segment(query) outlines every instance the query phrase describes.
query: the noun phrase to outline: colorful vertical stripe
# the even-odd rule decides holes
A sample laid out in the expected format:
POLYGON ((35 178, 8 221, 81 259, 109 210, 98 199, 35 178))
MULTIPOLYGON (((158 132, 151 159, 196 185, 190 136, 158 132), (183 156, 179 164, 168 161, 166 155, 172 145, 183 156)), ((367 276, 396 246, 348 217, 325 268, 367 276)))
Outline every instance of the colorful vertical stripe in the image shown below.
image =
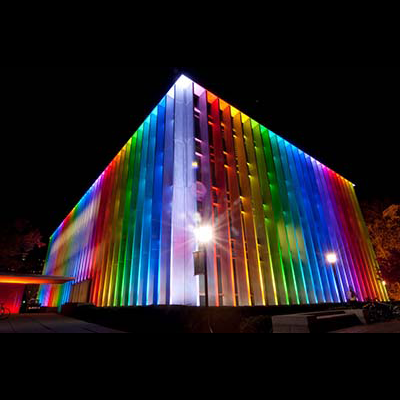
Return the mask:
POLYGON ((45 306, 59 306, 70 301, 72 291, 79 294, 79 284, 89 289, 85 299, 98 306, 195 305, 205 304, 205 277, 195 277, 193 252, 198 249, 194 232, 199 223, 213 226, 215 241, 207 246, 207 280, 210 306, 250 306, 331 303, 345 301, 350 287, 364 300, 370 298, 389 299, 386 290, 379 278, 379 269, 358 202, 353 184, 186 77, 181 77, 51 237, 45 275, 74 276, 75 282, 59 286, 41 286, 40 299, 45 306), (337 266, 329 266, 325 256, 333 251, 338 257, 337 266))

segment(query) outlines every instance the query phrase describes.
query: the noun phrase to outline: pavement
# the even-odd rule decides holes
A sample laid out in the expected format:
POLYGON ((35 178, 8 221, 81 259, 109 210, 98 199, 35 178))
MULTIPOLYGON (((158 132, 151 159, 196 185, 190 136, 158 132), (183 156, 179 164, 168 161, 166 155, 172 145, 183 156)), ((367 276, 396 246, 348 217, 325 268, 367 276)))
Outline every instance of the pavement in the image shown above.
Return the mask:
MULTIPOLYGON (((5 333, 41 333, 48 334, 61 333, 90 334, 108 334, 125 333, 94 324, 74 319, 57 314, 23 314, 21 315, 13 315, 7 320, 0 320, 0 334, 5 333)), ((348 334, 378 334, 382 333, 391 334, 400 333, 400 321, 393 321, 385 323, 381 323, 370 325, 362 325, 333 332, 331 333, 348 334)))
POLYGON ((108 334, 125 333, 75 319, 56 314, 22 314, 20 315, 13 315, 7 320, 0 320, 0 333, 15 333, 24 334, 29 333, 42 334, 64 334, 68 333, 83 334, 108 334))
POLYGON ((331 333, 354 334, 393 334, 400 333, 400 321, 392 321, 390 322, 380 323, 369 325, 363 325, 337 331, 331 333))

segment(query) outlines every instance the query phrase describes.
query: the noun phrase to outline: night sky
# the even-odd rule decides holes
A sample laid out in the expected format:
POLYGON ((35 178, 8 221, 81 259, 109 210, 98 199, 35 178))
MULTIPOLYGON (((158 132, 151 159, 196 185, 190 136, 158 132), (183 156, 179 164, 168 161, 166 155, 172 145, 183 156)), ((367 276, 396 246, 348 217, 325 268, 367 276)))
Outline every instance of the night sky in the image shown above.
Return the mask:
POLYGON ((213 68, 199 67, 52 67, 0 67, 1 89, 0 127, 1 141, 1 220, 20 218, 27 218, 40 228, 46 240, 75 205, 161 99, 182 72, 264 125, 356 184, 360 200, 392 198, 394 203, 400 201, 398 166, 400 156, 397 143, 400 83, 399 68, 381 67, 362 68, 312 67, 217 67, 213 68))

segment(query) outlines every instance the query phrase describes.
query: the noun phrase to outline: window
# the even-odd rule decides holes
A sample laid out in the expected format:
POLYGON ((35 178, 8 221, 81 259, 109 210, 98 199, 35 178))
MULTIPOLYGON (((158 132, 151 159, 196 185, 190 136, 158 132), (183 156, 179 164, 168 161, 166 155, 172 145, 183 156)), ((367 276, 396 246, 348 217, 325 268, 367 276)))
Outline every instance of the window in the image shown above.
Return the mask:
POLYGON ((222 271, 221 260, 218 256, 217 261, 217 265, 218 281, 218 285, 219 295, 222 296, 223 294, 222 276, 222 271))
POLYGON ((233 227, 232 218, 232 213, 230 210, 228 213, 229 220, 229 224, 231 228, 233 227))
POLYGON ((195 115, 195 119, 194 123, 195 127, 195 137, 199 139, 201 139, 201 134, 200 117, 196 115, 195 115))
POLYGON ((223 149, 224 152, 227 152, 227 148, 225 139, 226 138, 222 137, 222 141, 223 149))
POLYGON ((243 192, 241 183, 240 179, 240 175, 239 177, 239 192, 241 197, 243 197, 243 192))
POLYGON ((227 154, 224 154, 224 165, 229 166, 227 154))
POLYGON ((195 149, 196 153, 200 154, 202 153, 202 149, 201 142, 200 143, 197 139, 195 142, 195 149))
POLYGON ((213 163, 211 163, 211 169, 212 181, 212 185, 215 187, 217 187, 217 181, 216 177, 215 164, 213 163))
POLYGON ((198 182, 202 182, 202 157, 197 156, 196 158, 197 162, 197 180, 198 182))
POLYGON ((213 138, 213 126, 214 125, 210 124, 208 126, 209 133, 208 131, 209 135, 209 145, 212 146, 214 145, 213 138))
POLYGON ((218 226, 219 217, 218 214, 218 207, 214 206, 214 218, 215 226, 218 226))
POLYGON ((236 258, 238 255, 236 251, 236 248, 234 244, 233 243, 232 252, 232 257, 236 258))
POLYGON ((194 107, 198 109, 200 108, 200 97, 196 95, 194 95, 194 107))
POLYGON ((218 196, 216 191, 214 189, 212 193, 213 198, 213 202, 214 204, 218 204, 218 196))
POLYGON ((212 107, 211 103, 207 103, 207 111, 209 116, 212 116, 212 107))
POLYGON ((226 191, 229 192, 230 190, 229 181, 228 172, 228 171, 225 167, 225 173, 226 187, 226 191))
POLYGON ((232 260, 233 264, 234 281, 235 283, 235 293, 238 300, 238 292, 239 294, 237 279, 237 268, 236 259, 234 259, 232 260))
POLYGON ((203 215, 203 203, 200 201, 198 201, 197 204, 197 210, 200 215, 203 215))

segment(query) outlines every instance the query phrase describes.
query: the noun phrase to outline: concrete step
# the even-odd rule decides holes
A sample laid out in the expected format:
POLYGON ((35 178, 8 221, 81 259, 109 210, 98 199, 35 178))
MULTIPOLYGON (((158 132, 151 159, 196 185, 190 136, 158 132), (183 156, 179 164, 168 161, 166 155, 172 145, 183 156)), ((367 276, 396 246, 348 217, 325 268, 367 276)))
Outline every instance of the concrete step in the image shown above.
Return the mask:
POLYGON ((276 316, 272 318, 273 328, 273 333, 324 333, 356 326, 360 325, 364 325, 368 323, 367 314, 364 310, 333 310, 333 311, 299 314, 276 316))

